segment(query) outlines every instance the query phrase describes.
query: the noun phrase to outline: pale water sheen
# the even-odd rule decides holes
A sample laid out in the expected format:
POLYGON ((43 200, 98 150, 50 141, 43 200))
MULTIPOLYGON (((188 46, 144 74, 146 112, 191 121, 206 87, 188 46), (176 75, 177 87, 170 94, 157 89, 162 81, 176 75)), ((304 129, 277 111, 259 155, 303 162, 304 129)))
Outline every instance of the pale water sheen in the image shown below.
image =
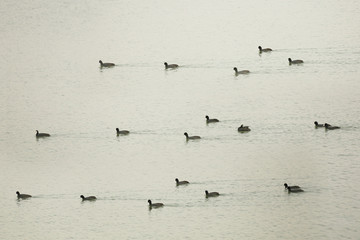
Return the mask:
POLYGON ((0 123, 0 239, 318 239, 359 239, 360 211, 360 164, 359 160, 360 104, 360 3, 356 1, 265 1, 163 1, 84 1, 10 1, 0 2, 1 59, 0 112, 2 119, 0 123), (306 192, 299 194, 288 194, 283 187, 284 182, 301 185, 306 192), (313 129, 315 120, 341 126, 340 130, 313 129), (166 204, 164 208, 148 210, 147 199, 166 204), (233 67, 251 70, 251 75, 234 77, 233 67), (99 59, 118 64, 112 69, 99 69, 99 59), (32 200, 16 201, 16 191, 33 195, 32 200), (221 192, 221 197, 205 200, 204 190, 221 192), (36 129, 52 134, 51 138, 35 140, 36 129), (97 202, 81 202, 80 194, 98 196, 97 202), (287 57, 306 61, 302 66, 288 66, 287 57), (185 142, 185 132, 203 137, 200 141, 185 142), (258 55, 258 45, 274 48, 273 53, 258 55), (164 71, 164 61, 181 65, 180 69, 164 71), (117 137, 115 127, 131 130, 130 135, 117 137), (236 131, 241 124, 249 125, 252 132, 241 134, 236 131), (220 119, 220 123, 205 125, 205 115, 220 119), (189 186, 175 187, 175 178, 192 182, 189 186))

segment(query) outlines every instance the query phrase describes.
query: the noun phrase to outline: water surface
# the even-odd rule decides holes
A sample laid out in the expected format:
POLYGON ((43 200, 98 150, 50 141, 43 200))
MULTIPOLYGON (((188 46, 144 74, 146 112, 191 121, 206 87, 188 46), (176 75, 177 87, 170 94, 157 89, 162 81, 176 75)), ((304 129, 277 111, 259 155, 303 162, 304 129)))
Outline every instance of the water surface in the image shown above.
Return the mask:
POLYGON ((357 239, 360 213, 359 175, 360 33, 358 29, 360 5, 357 1, 241 1, 210 2, 206 1, 63 1, 52 2, 38 0, 34 1, 2 1, 0 11, 3 19, 0 23, 1 39, 0 73, 2 77, 0 89, 1 134, 0 139, 0 239, 8 239, 299 239, 357 239), (327 131, 313 128, 315 120, 341 126, 341 130, 327 131), (301 185, 306 192, 298 194, 288 194, 283 187, 284 183, 301 185), (166 204, 164 208, 148 210, 147 199, 166 204), (251 70, 248 76, 234 76, 233 67, 251 70), (288 66, 288 57, 305 60, 302 66, 288 66), (33 195, 33 199, 17 201, 15 191, 33 195), (81 202, 80 194, 98 196, 96 202, 81 202), (258 45, 274 48, 272 53, 258 55, 258 45), (184 131, 203 138, 199 141, 185 141, 184 131), (51 133, 51 138, 35 139, 35 130, 51 133), (99 68, 99 59, 117 64, 114 68, 99 68), (164 61, 181 65, 177 70, 164 70, 164 61), (205 198, 204 190, 220 192, 221 196, 209 199, 205 198), (251 126, 251 133, 238 133, 237 129, 242 124, 251 126), (220 119, 219 123, 205 125, 205 115, 220 119), (187 186, 175 187, 175 178, 192 182, 187 186), (116 136, 116 127, 132 132, 127 136, 116 136))

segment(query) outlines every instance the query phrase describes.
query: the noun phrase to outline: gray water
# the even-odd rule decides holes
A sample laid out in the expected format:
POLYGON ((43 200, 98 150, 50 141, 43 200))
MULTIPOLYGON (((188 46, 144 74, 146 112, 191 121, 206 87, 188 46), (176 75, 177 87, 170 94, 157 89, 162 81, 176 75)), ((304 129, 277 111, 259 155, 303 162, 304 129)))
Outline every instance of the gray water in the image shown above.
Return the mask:
POLYGON ((0 4, 0 50, 0 115, 0 239, 273 239, 359 239, 360 209, 360 163, 359 158, 360 90, 360 1, 321 0, 317 1, 267 0, 221 1, 144 1, 46 0, 24 1, 3 0, 0 4), (339 130, 314 129, 314 120, 340 126, 339 130), (304 193, 287 193, 283 186, 284 182, 302 186, 304 193), (149 210, 147 199, 166 204, 163 208, 149 210), (234 76, 233 67, 251 70, 248 76, 234 76), (34 195, 30 200, 17 200, 15 191, 34 195), (51 133, 51 138, 35 139, 35 130, 51 133), (288 57, 305 60, 302 66, 288 65, 288 57), (185 141, 184 131, 203 138, 198 141, 185 141), (164 70, 164 61, 181 65, 177 70, 164 70), (204 190, 220 192, 220 197, 205 199, 204 190), (99 68, 99 59, 117 64, 112 68, 99 68), (220 119, 219 123, 205 125, 205 115, 220 119), (99 198, 94 202, 81 202, 80 194, 99 198), (250 126, 251 132, 241 134, 236 129, 242 124, 250 126), (174 178, 190 181, 190 185, 176 187, 174 178), (116 136, 116 127, 132 132, 127 136, 116 136), (274 52, 259 54, 258 45, 272 48, 274 52))

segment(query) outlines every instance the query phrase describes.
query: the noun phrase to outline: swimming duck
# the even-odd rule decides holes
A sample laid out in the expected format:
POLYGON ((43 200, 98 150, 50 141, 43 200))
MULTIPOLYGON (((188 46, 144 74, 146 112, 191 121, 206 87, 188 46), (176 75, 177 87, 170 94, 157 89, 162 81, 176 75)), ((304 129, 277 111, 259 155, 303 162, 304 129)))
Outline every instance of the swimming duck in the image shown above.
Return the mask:
POLYGON ((205 116, 206 120, 206 123, 212 123, 219 122, 219 120, 217 119, 210 119, 209 116, 205 116))
POLYGON ((206 198, 211 197, 216 197, 220 195, 218 192, 211 192, 209 193, 206 189, 205 192, 206 198))
POLYGON ((287 188, 289 193, 292 192, 296 193, 297 192, 303 192, 305 191, 300 188, 292 188, 291 186, 287 186, 289 187, 287 188))
POLYGON ((288 189, 290 187, 291 189, 302 188, 299 186, 295 186, 297 185, 291 186, 287 186, 289 185, 286 183, 284 183, 285 189, 288 189))
POLYGON ((172 69, 180 67, 176 64, 169 64, 166 62, 164 62, 165 68, 166 69, 170 69, 168 68, 172 69))
POLYGON ((186 140, 194 140, 201 139, 201 137, 199 136, 188 136, 188 133, 186 132, 183 134, 186 136, 186 140))
POLYGON ((151 208, 157 208, 162 207, 165 205, 162 203, 151 203, 153 202, 149 199, 148 201, 150 209, 151 208))
POLYGON ((258 46, 259 51, 260 53, 265 52, 270 52, 273 50, 270 48, 264 48, 264 49, 260 46, 258 46))
POLYGON ((250 126, 243 126, 243 123, 238 129, 239 132, 243 132, 250 131, 252 130, 248 127, 250 126))
POLYGON ((325 127, 325 125, 323 124, 319 124, 316 120, 314 123, 316 128, 319 127, 325 127))
POLYGON ((94 196, 84 197, 83 195, 79 196, 82 198, 82 201, 92 201, 98 199, 94 196))
POLYGON ((119 128, 117 128, 116 127, 117 135, 126 135, 130 133, 128 130, 119 130, 119 128))
POLYGON ((332 130, 339 129, 341 128, 337 126, 333 126, 327 123, 324 124, 326 130, 332 130))
POLYGON ((290 58, 288 58, 289 64, 289 65, 294 64, 300 64, 304 63, 303 60, 293 60, 290 58))
POLYGON ((33 196, 26 194, 20 194, 18 190, 16 193, 17 194, 17 198, 20 199, 25 199, 30 198, 33 196))
POLYGON ((50 134, 46 133, 39 133, 38 129, 37 131, 36 129, 36 136, 37 138, 44 137, 50 137, 50 134))
POLYGON ((177 177, 176 180, 175 178, 176 184, 177 186, 181 185, 185 185, 190 183, 187 181, 179 181, 177 177))
POLYGON ((101 59, 100 61, 99 59, 100 67, 113 67, 116 65, 113 63, 103 63, 101 59))
POLYGON ((235 74, 236 76, 240 74, 248 74, 251 72, 249 70, 245 70, 239 71, 238 70, 235 66, 233 69, 235 72, 235 74))

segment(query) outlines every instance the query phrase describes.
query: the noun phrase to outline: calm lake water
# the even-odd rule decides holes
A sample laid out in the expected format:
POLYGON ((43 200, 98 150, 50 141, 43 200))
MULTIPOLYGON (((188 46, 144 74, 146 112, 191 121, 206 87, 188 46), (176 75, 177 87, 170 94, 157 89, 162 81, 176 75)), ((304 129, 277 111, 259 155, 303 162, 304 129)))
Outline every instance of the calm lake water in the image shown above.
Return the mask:
POLYGON ((298 239, 359 239, 360 211, 360 149, 360 2, 331 0, 309 1, 278 0, 180 1, 103 0, 16 1, 2 0, 0 4, 1 21, 0 96, 0 239, 298 239), (327 131, 313 128, 315 121, 340 126, 339 130, 327 131), (284 182, 301 186, 305 192, 288 194, 284 189, 284 182), (166 204, 163 208, 149 210, 147 199, 166 204), (251 70, 249 75, 235 77, 233 67, 251 70), (15 191, 34 195, 30 200, 17 200, 15 191), (51 133, 51 138, 35 139, 35 130, 51 133), (164 61, 181 65, 177 70, 164 70, 164 61), (99 59, 117 64, 112 68, 99 68, 99 59), (187 142, 183 133, 202 136, 201 140, 187 142), (204 190, 220 192, 220 197, 206 199, 204 190), (219 123, 205 125, 205 115, 220 119, 219 123), (94 202, 81 202, 80 194, 99 198, 94 202), (241 134, 236 129, 242 124, 250 126, 251 132, 241 134), (287 64, 288 58, 305 60, 301 66, 287 64), (117 137, 115 128, 130 130, 130 135, 117 137), (174 178, 190 181, 190 185, 176 187, 174 178), (258 45, 273 48, 273 52, 259 54, 258 45))

